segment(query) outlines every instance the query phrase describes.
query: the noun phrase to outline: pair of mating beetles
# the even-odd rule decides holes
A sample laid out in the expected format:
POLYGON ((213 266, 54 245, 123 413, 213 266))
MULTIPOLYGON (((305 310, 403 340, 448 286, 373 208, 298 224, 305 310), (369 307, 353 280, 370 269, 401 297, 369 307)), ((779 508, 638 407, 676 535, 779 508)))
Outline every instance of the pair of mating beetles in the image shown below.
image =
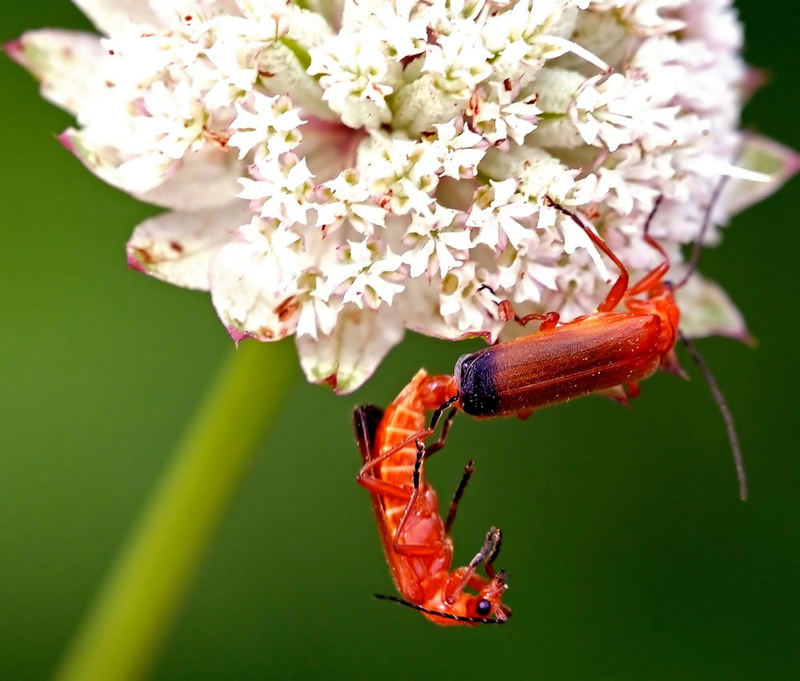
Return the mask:
POLYGON ((647 231, 661 199, 657 201, 644 228, 645 241, 663 256, 663 262, 630 287, 627 269, 605 242, 576 215, 548 199, 548 204, 572 219, 619 269, 619 276, 595 312, 561 324, 557 312, 519 316, 508 301, 501 301, 498 308, 501 319, 524 325, 533 320, 541 322, 537 332, 460 357, 453 375, 431 376, 421 369, 386 410, 370 405, 357 408, 353 417, 363 464, 357 479, 370 492, 383 544, 396 586, 403 597, 378 596, 414 608, 436 623, 464 625, 505 623, 511 611, 501 601, 508 575, 493 568, 501 546, 501 531, 490 527, 483 546, 467 566, 450 571, 454 549, 449 534, 462 493, 473 471, 473 461, 468 462, 444 520, 439 515, 436 493, 423 477, 424 461, 443 446, 456 409, 479 418, 516 415, 524 417, 536 409, 591 393, 603 393, 623 402, 638 393, 638 382, 660 368, 683 374, 675 356, 675 342, 680 338, 703 373, 725 420, 737 471, 742 499, 746 498, 746 476, 730 413, 711 373, 688 340, 678 331, 679 313, 673 291, 684 285, 695 269, 711 211, 710 204, 686 275, 677 285, 663 280, 670 267, 668 256, 647 231), (446 411, 439 439, 426 445, 446 411), (622 303, 627 312, 613 311, 622 303), (477 574, 482 565, 487 577, 477 574), (428 411, 434 413, 426 426, 428 411))

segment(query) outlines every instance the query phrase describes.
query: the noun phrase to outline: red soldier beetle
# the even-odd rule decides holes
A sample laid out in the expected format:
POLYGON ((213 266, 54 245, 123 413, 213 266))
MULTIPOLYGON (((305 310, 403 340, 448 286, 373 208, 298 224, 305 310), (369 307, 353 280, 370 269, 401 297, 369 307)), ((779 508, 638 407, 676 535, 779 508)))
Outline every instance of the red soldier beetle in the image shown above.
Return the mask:
POLYGON ((474 461, 468 462, 452 500, 446 520, 439 515, 436 493, 423 476, 425 461, 443 446, 452 413, 445 421, 440 439, 427 447, 419 434, 428 432, 424 429, 427 413, 452 397, 452 376, 430 376, 421 369, 385 411, 371 405, 358 407, 354 412, 354 425, 363 463, 357 481, 370 491, 384 549, 394 581, 403 598, 377 595, 380 599, 391 600, 421 612, 428 619, 440 625, 504 624, 511 612, 501 601, 507 582, 507 574, 492 567, 501 547, 502 535, 499 529, 491 527, 480 550, 467 566, 450 571, 453 555, 453 544, 449 535, 461 497, 474 468, 474 461), (476 574, 482 564, 488 579, 476 574))
POLYGON ((500 319, 524 325, 532 321, 540 321, 539 331, 460 356, 456 364, 450 390, 452 395, 435 410, 429 428, 417 435, 428 438, 444 411, 451 407, 479 418, 517 415, 524 418, 536 409, 593 393, 605 394, 625 404, 640 391, 637 383, 661 368, 685 377, 675 355, 675 344, 679 338, 704 375, 725 422, 738 478, 741 499, 747 499, 746 474, 731 414, 711 372, 691 342, 678 329, 680 314, 673 292, 684 285, 696 267, 713 205, 725 183, 719 183, 706 210, 702 227, 685 276, 676 285, 664 280, 670 266, 669 257, 647 231, 661 199, 656 201, 644 227, 644 240, 662 255, 663 261, 630 287, 628 270, 605 242, 579 216, 546 197, 546 202, 576 223, 619 270, 619 275, 597 310, 562 324, 556 312, 519 316, 509 301, 498 301, 500 319), (627 312, 614 312, 621 303, 627 308, 627 312))

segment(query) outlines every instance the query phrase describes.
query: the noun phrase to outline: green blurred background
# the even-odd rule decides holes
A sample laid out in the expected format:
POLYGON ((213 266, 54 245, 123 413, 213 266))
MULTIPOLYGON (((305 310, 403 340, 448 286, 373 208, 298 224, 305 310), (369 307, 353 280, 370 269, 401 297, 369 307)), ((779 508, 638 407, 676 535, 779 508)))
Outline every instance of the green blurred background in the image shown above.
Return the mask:
MULTIPOLYGON (((752 500, 740 503, 721 419, 697 370, 689 384, 665 374, 649 379, 631 411, 596 397, 540 412, 526 421, 477 422, 459 417, 446 452, 428 471, 443 496, 452 489, 468 456, 479 462, 454 532, 459 565, 471 558, 490 523, 506 532, 501 564, 512 574, 507 600, 516 612, 508 627, 471 630, 438 628, 411 612, 371 599, 373 591, 393 592, 366 495, 353 481, 359 460, 351 434, 350 411, 357 402, 387 403, 420 365, 445 373, 465 347, 412 336, 388 358, 370 384, 354 396, 336 397, 327 389, 299 383, 228 514, 153 674, 154 679, 372 678, 403 679, 418 675, 457 680, 473 674, 502 679, 796 679, 800 677, 800 476, 797 409, 798 204, 790 188, 734 219, 721 248, 703 254, 702 270, 724 283, 761 343, 755 351, 723 338, 700 343, 735 413, 750 475, 752 500)), ((39 98, 34 80, 8 60, 0 60, 3 93, 0 128, 5 131, 0 186, 4 214, 0 260, 0 353, 2 444, 0 455, 0 679, 42 679, 51 672, 207 386, 232 346, 204 295, 173 288, 126 269, 123 246, 133 226, 153 211, 91 177, 54 139, 70 118, 39 98)), ((746 125, 800 149, 797 39, 800 16, 792 0, 741 0, 738 4, 747 29, 747 60, 768 70, 771 80, 744 112, 746 125)), ((89 27, 67 0, 5 5, 0 40, 39 26, 89 27)))

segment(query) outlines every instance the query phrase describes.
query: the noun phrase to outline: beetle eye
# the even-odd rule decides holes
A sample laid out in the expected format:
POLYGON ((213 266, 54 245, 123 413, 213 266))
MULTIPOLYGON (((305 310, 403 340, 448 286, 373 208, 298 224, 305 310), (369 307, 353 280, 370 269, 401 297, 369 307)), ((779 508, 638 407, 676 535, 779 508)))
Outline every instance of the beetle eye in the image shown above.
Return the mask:
POLYGON ((479 601, 476 606, 476 611, 478 615, 483 616, 487 616, 491 611, 491 604, 489 600, 484 598, 479 601))

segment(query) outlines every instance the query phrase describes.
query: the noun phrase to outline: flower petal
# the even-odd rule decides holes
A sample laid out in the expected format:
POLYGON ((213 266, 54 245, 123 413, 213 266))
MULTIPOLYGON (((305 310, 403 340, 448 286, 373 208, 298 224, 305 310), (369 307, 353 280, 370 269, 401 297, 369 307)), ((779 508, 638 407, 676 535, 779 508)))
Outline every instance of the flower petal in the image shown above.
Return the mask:
MULTIPOLYGON (((281 271, 282 253, 270 252, 268 244, 242 239, 225 244, 210 262, 209 281, 213 304, 221 321, 235 340, 247 335, 262 341, 278 340, 294 333, 298 319, 298 306, 295 302, 296 291, 294 279, 299 272, 281 271)), ((293 270, 292 262, 283 263, 287 270, 293 270)))
POLYGON ((245 172, 235 153, 208 144, 196 151, 187 153, 182 160, 164 164, 158 158, 148 157, 126 160, 121 158, 118 150, 107 146, 95 147, 81 131, 70 128, 60 135, 59 140, 70 151, 92 172, 105 182, 124 191, 145 202, 175 210, 198 210, 217 207, 234 202, 239 189, 238 179, 245 172))
POLYGON ((301 365, 309 381, 328 384, 339 394, 345 394, 356 390, 370 377, 389 350, 401 340, 404 334, 403 324, 388 307, 383 306, 377 311, 347 306, 340 314, 338 323, 332 335, 315 339, 309 336, 297 336, 296 343, 301 365))
POLYGON ((128 262, 130 266, 154 277, 182 287, 203 290, 209 290, 209 268, 212 258, 223 245, 233 239, 236 228, 250 220, 251 216, 244 202, 222 208, 191 212, 172 212, 163 214, 142 222, 134 231, 127 245, 128 262))
POLYGON ((772 140, 755 134, 750 134, 745 137, 736 165, 769 176, 769 182, 759 182, 740 180, 732 178, 727 184, 720 200, 721 205, 731 214, 737 213, 768 196, 777 190, 800 170, 800 154, 795 151, 772 140))
POLYGON ((753 341, 748 331, 743 317, 728 295, 718 284, 695 273, 684 286, 676 292, 676 297, 681 313, 680 329, 689 337, 702 337, 712 335, 724 335, 748 343, 753 341))
POLYGON ((27 32, 17 41, 8 44, 5 49, 12 58, 29 71, 41 84, 41 93, 44 98, 75 115, 79 120, 83 120, 82 112, 89 110, 99 94, 109 90, 109 56, 107 50, 102 47, 98 36, 76 31, 43 29, 27 32))
POLYGON ((240 190, 239 179, 244 173, 243 167, 233 150, 222 150, 212 145, 206 145, 197 151, 188 153, 182 160, 177 170, 160 185, 143 193, 133 193, 136 197, 143 201, 174 210, 196 210, 219 207, 230 204, 240 190))
POLYGON ((102 33, 110 36, 123 34, 130 32, 133 24, 137 27, 153 29, 162 26, 150 2, 146 0, 72 0, 102 33))

